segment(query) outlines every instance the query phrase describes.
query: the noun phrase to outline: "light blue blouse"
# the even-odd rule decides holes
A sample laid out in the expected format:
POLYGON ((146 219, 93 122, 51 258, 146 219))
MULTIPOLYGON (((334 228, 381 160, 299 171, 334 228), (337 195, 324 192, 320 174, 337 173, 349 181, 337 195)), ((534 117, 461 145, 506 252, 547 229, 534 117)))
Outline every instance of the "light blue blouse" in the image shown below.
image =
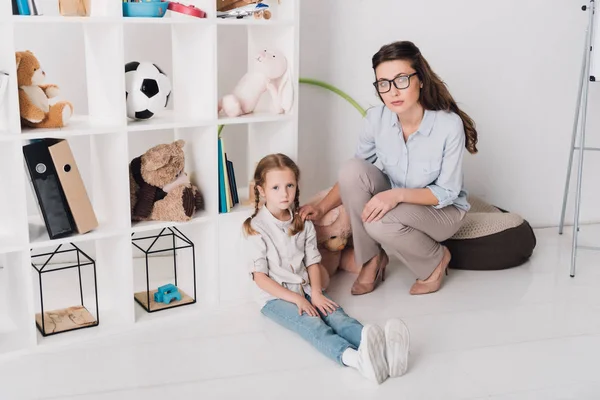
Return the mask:
POLYGON ((452 204, 466 212, 470 209, 464 184, 462 165, 465 148, 465 133, 461 118, 453 112, 425 110, 422 121, 417 131, 405 142, 401 126, 396 113, 381 105, 369 109, 365 118, 363 128, 359 136, 356 156, 372 163, 380 164, 383 172, 387 175, 393 188, 429 188, 439 201, 435 208, 442 208, 452 204))

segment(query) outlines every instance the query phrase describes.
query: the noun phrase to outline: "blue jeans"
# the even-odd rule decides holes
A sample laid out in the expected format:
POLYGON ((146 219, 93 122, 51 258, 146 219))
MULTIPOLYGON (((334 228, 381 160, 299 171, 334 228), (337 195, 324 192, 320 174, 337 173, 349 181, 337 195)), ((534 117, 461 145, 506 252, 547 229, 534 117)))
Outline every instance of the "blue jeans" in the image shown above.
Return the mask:
MULTIPOLYGON (((298 307, 294 304, 277 298, 266 303, 261 311, 266 316, 284 327, 297 333, 325 355, 342 365, 342 354, 347 348, 359 349, 363 325, 355 319, 348 316, 340 306, 334 312, 324 316, 319 310, 320 317, 312 317, 304 313, 298 316, 298 307)), ((306 299, 312 304, 310 295, 305 295, 306 299)))

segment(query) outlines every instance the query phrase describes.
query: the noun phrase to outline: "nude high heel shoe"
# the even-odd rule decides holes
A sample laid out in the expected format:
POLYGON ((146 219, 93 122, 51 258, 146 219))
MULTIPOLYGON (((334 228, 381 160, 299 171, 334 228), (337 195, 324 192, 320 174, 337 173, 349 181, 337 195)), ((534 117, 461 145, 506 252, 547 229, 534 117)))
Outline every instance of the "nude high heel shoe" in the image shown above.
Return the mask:
POLYGON ((410 295, 418 295, 431 293, 435 292, 439 290, 441 286, 443 281, 444 275, 448 275, 448 266, 451 259, 451 255, 447 247, 443 246, 444 255, 440 264, 436 269, 437 270, 441 269, 438 275, 437 279, 428 282, 417 280, 412 286, 410 290, 410 295))
POLYGON ((372 292, 377 286, 381 282, 385 281, 385 270, 389 261, 387 254, 383 251, 380 252, 380 259, 377 268, 376 276, 374 281, 366 283, 360 281, 360 273, 353 285, 351 290, 351 294, 356 295, 360 295, 372 292))

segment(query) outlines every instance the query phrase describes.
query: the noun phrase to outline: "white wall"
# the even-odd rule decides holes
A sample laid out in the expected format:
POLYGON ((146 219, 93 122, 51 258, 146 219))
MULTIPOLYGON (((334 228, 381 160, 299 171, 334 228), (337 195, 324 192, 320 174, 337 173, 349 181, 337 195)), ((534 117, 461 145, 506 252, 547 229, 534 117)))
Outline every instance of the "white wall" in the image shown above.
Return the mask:
MULTIPOLYGON (((444 79, 460 107, 476 121, 479 134, 479 154, 466 156, 464 165, 467 189, 502 207, 520 213, 535 226, 558 225, 567 163, 587 15, 579 7, 586 3, 567 0, 505 0, 501 1, 445 0, 412 1, 404 0, 301 0, 301 76, 324 80, 347 92, 365 108, 379 103, 372 87, 371 57, 383 44, 398 40, 410 40, 416 43, 435 71, 444 79)), ((300 152, 304 193, 313 193, 335 183, 340 163, 352 156, 361 121, 360 114, 341 98, 322 89, 301 85, 300 152)), ((587 153, 582 217, 584 221, 600 221, 600 207, 596 204, 600 194, 600 182, 593 172, 600 170, 600 153, 587 153)), ((600 82, 590 88, 588 145, 600 145, 600 118, 597 111, 600 106, 600 82)), ((572 194, 569 206, 574 209, 572 194)))

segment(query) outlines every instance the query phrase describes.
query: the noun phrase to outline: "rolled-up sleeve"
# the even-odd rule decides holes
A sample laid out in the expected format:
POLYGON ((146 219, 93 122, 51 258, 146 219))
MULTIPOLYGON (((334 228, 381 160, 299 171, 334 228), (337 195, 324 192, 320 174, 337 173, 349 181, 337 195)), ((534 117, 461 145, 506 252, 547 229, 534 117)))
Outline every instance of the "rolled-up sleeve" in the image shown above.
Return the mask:
POLYGON ((371 118, 373 118, 373 111, 369 110, 364 118, 363 118, 361 131, 360 131, 356 150, 355 157, 366 160, 369 162, 373 163, 377 162, 376 147, 371 118))
POLYGON ((440 173, 437 179, 431 184, 427 186, 438 200, 438 204, 434 207, 439 209, 452 204, 459 195, 463 185, 463 170, 462 166, 465 147, 465 134, 462 120, 458 118, 458 123, 451 132, 445 144, 441 166, 440 173))
POLYGON ((267 259, 267 250, 265 242, 260 234, 256 234, 247 237, 245 242, 247 262, 250 275, 253 279, 253 273, 260 272, 269 275, 269 271, 267 259))
POLYGON ((322 258, 317 246, 317 242, 316 231, 312 222, 313 221, 305 221, 305 229, 306 233, 305 246, 304 266, 308 267, 314 264, 320 263, 322 258))

